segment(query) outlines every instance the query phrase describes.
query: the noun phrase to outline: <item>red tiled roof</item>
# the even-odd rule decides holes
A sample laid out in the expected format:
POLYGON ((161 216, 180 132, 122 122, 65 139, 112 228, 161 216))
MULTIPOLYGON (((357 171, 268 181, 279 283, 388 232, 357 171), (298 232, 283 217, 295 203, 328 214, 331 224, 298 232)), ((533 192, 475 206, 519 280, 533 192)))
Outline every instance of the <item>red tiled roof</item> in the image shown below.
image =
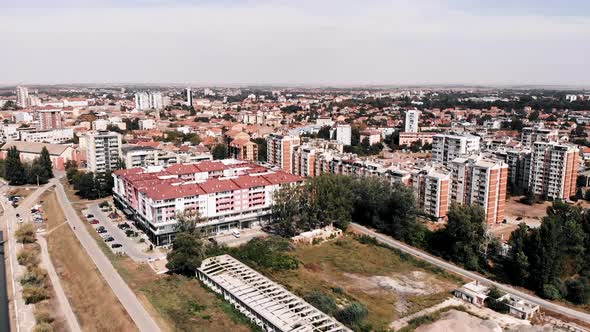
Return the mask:
POLYGON ((259 176, 244 175, 237 178, 232 179, 233 182, 241 188, 244 189, 255 187, 264 186, 270 185, 271 183, 263 177, 259 176))
POLYGON ((166 171, 171 174, 178 175, 193 174, 199 172, 200 170, 198 166, 194 164, 174 164, 166 168, 166 171))
POLYGON ((303 177, 302 177, 280 171, 279 172, 262 175, 261 176, 265 178, 267 180, 272 184, 279 184, 290 183, 299 181, 303 181, 303 177))
POLYGON ((199 163, 198 162, 198 167, 201 171, 206 172, 222 171, 228 169, 229 167, 219 161, 203 161, 199 163))
POLYGON ((218 192, 235 190, 240 189, 238 185, 232 181, 228 179, 223 180, 217 179, 211 179, 199 184, 204 191, 204 192, 209 194, 218 192))
POLYGON ((198 184, 172 185, 165 183, 151 187, 147 187, 140 190, 142 192, 149 198, 153 200, 157 200, 172 199, 195 195, 200 195, 205 193, 198 184))

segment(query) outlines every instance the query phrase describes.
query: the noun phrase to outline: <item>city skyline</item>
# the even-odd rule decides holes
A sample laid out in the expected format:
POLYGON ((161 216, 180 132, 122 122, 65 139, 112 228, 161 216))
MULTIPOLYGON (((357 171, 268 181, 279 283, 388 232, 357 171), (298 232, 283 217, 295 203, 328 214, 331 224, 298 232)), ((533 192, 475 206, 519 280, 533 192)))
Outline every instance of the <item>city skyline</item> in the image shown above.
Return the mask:
POLYGON ((406 1, 371 1, 359 6, 353 1, 299 2, 295 5, 284 2, 254 1, 121 1, 97 1, 57 1, 44 10, 40 1, 20 1, 16 3, 0 3, 0 43, 10 46, 11 51, 0 55, 2 63, 12 63, 3 72, 0 85, 27 84, 81 84, 148 82, 155 84, 181 83, 204 85, 298 85, 332 86, 469 84, 478 85, 549 85, 590 86, 590 68, 586 55, 590 49, 590 18, 585 14, 589 5, 581 1, 570 1, 553 12, 550 1, 495 2, 493 8, 480 1, 430 1, 417 4, 406 1))

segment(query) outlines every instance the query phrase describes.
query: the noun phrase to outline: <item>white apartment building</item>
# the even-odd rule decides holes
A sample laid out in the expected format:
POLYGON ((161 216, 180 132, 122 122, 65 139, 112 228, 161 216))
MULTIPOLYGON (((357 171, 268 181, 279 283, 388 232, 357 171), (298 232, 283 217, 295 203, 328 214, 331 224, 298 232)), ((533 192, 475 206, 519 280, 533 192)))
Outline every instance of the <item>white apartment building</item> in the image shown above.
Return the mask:
POLYGON ((96 119, 96 120, 92 122, 92 129, 96 131, 106 131, 110 122, 109 120, 103 119, 96 119))
POLYGON ((20 135, 18 128, 21 126, 17 124, 3 124, 1 125, 0 126, 0 139, 3 143, 4 142, 11 140, 18 140, 20 135))
POLYGON ((25 108, 29 106, 29 98, 28 87, 18 86, 16 88, 16 104, 18 107, 25 108))
POLYGON ((175 153, 158 149, 153 147, 148 146, 126 145, 121 148, 122 154, 122 159, 125 163, 126 168, 144 167, 153 166, 163 166, 180 162, 178 157, 175 153))
POLYGON ((103 131, 99 131, 97 132, 93 132, 86 134, 87 156, 88 169, 95 173, 102 173, 115 170, 118 161, 122 154, 121 148, 122 144, 122 137, 119 133, 103 131))
POLYGON ((300 143, 300 139, 298 136, 278 134, 279 133, 271 133, 267 138, 267 162, 271 165, 279 167, 286 172, 291 173, 293 172, 292 157, 293 159, 293 151, 300 143))
POLYGON ((186 88, 185 92, 186 100, 186 105, 190 107, 191 106, 193 105, 193 97, 191 88, 186 88))
POLYGON ((505 216, 505 206, 508 175, 508 165, 502 161, 498 161, 491 159, 487 159, 480 156, 471 156, 467 158, 456 158, 450 162, 448 166, 452 173, 451 176, 452 181, 450 195, 451 200, 461 204, 476 204, 481 206, 484 210, 486 223, 490 224, 502 222, 505 216))
POLYGON ((352 133, 352 129, 350 125, 348 124, 338 124, 336 127, 336 140, 340 143, 346 145, 351 145, 352 133))
POLYGON ((73 139, 74 135, 73 128, 63 128, 59 129, 48 130, 30 131, 21 131, 20 136, 21 141, 28 142, 42 143, 57 144, 61 144, 69 141, 73 139))
POLYGON ((523 146, 528 147, 532 147, 535 142, 556 142, 559 138, 559 134, 557 129, 545 129, 542 124, 536 127, 526 127, 522 129, 521 138, 521 142, 523 146))
POLYGON ((139 120, 139 128, 142 130, 147 130, 154 129, 156 125, 156 124, 155 120, 151 119, 141 119, 143 120, 139 120))
POLYGON ((530 167, 529 188, 534 194, 543 196, 549 199, 568 199, 576 193, 576 182, 578 173, 579 157, 579 149, 576 145, 568 144, 561 144, 554 142, 535 142, 532 149, 530 167))
POLYGON ((411 132, 415 133, 419 131, 419 118, 421 113, 419 110, 413 109, 415 110, 410 110, 406 111, 405 120, 405 132, 411 132))
POLYGON ((135 108, 138 110, 145 110, 154 109, 158 110, 163 108, 163 98, 161 92, 153 92, 140 92, 135 94, 135 108))
POLYGON ((472 135, 440 134, 433 136, 432 151, 432 160, 441 163, 446 166, 448 163, 456 158, 467 156, 471 154, 479 152, 480 148, 480 137, 472 135))
POLYGON ((32 122, 33 120, 33 115, 29 112, 17 111, 19 112, 13 112, 12 117, 13 115, 14 122, 32 122))

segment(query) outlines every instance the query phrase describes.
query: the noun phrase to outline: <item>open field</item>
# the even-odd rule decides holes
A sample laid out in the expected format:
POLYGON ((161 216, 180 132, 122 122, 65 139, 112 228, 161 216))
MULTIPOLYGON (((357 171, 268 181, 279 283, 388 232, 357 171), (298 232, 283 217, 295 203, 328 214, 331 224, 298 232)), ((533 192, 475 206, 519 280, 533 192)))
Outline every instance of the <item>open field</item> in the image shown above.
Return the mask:
MULTIPOLYGON (((223 332, 228 331, 245 332, 256 330, 245 317, 238 313, 226 302, 200 284, 197 280, 179 276, 158 275, 145 263, 138 263, 127 257, 115 255, 90 224, 86 223, 87 229, 122 277, 138 297, 146 309, 154 318, 163 331, 202 331, 223 332)), ((82 220, 86 220, 81 211, 87 207, 86 205, 95 201, 88 201, 80 200, 75 194, 66 181, 63 186, 70 201, 77 202, 72 204, 82 220)))
POLYGON ((540 204, 527 205, 519 202, 520 197, 512 197, 507 200, 505 209, 506 219, 508 223, 513 224, 517 224, 524 222, 528 225, 532 227, 537 227, 540 225, 542 217, 546 216, 546 209, 552 204, 549 202, 544 202, 540 204), (522 218, 518 221, 517 218, 522 218))
POLYGON ((354 239, 352 235, 347 235, 340 239, 314 246, 298 246, 295 253, 302 263, 298 270, 272 273, 270 277, 282 284, 298 295, 305 296, 316 291, 336 297, 338 305, 344 305, 352 301, 359 301, 368 307, 369 314, 365 322, 371 325, 374 330, 384 330, 394 320, 439 303, 451 296, 450 292, 462 281, 458 278, 416 261, 406 255, 401 255, 391 249, 372 244, 363 244, 354 239))
POLYGON ((47 231, 53 230, 47 237, 48 246, 52 261, 60 277, 66 294, 83 329, 90 331, 111 331, 115 330, 126 331, 133 331, 137 330, 134 324, 110 288, 83 249, 68 225, 54 228, 64 223, 65 218, 54 192, 49 191, 41 197, 48 222, 47 231))

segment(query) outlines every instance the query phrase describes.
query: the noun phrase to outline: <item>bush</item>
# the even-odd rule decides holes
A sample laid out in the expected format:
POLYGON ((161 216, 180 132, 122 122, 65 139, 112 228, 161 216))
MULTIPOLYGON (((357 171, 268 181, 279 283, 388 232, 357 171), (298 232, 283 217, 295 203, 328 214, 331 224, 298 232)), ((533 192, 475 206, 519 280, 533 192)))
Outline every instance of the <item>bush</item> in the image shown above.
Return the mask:
POLYGON ((44 323, 39 323, 34 327, 33 332, 53 332, 54 330, 51 324, 46 322, 44 323))
POLYGON ((17 256, 17 260, 20 265, 27 266, 35 266, 39 264, 39 252, 33 249, 23 249, 18 252, 17 256))
POLYGON ((504 314, 509 312, 509 307, 503 301, 499 301, 496 299, 490 297, 485 300, 487 307, 497 312, 502 313, 504 314))
POLYGON ((379 245, 379 243, 375 237, 372 237, 368 235, 359 235, 361 236, 357 236, 356 238, 360 243, 365 244, 375 245, 379 245))
POLYGON ((28 268, 26 272, 20 281, 23 286, 29 285, 42 287, 46 287, 47 277, 47 272, 42 268, 35 266, 33 266, 28 268))
POLYGON ((28 284, 23 287, 23 297, 25 301, 25 304, 34 304, 46 299, 50 297, 47 290, 43 287, 31 285, 28 284))
POLYGON ((561 298, 561 294, 558 288, 551 284, 544 284, 542 288, 541 296, 544 298, 551 300, 556 300, 561 298))
POLYGON ((51 324, 54 320, 54 319, 49 311, 42 309, 37 309, 34 313, 35 319, 37 323, 37 324, 46 323, 51 324))
POLYGON ((19 243, 27 244, 28 243, 33 243, 36 241, 35 234, 35 230, 32 224, 23 224, 15 233, 16 238, 19 243))
POLYGON ((319 310, 330 315, 332 315, 338 308, 336 303, 334 299, 330 296, 322 293, 318 291, 315 291, 310 294, 304 297, 305 300, 319 310))
POLYGON ((365 305, 358 302, 353 302, 336 313, 335 318, 341 322, 349 326, 353 325, 358 324, 367 316, 368 310, 365 305))
POLYGON ((566 282, 567 292, 566 299, 571 302, 578 305, 585 304, 590 302, 590 284, 587 278, 580 278, 582 279, 571 280, 566 282))

